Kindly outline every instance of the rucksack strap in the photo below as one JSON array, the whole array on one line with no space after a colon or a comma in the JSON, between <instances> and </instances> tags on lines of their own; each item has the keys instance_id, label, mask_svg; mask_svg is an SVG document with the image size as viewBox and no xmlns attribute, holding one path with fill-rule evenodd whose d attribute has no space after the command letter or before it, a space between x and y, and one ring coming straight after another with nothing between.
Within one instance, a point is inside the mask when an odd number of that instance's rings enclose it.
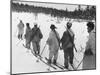
<instances>
[{"instance_id":1,"label":"rucksack strap","mask_svg":"<svg viewBox=\"0 0 100 75\"><path fill-rule=\"evenodd\" d=\"M74 47L76 52L77 52L77 50L75 46L73 39L74 41L74 39L71 35L69 31L67 29L68 33L68 34L70 38L71 43L72 41L73 47Z\"/></svg>"}]
</instances>

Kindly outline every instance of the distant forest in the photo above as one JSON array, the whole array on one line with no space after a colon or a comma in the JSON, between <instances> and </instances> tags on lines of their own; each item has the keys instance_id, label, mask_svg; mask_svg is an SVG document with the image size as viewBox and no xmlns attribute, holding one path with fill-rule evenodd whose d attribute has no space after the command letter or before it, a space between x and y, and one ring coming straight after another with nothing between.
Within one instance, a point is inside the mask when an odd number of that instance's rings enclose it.
<instances>
[{"instance_id":1,"label":"distant forest","mask_svg":"<svg viewBox=\"0 0 100 75\"><path fill-rule=\"evenodd\" d=\"M59 17L64 18L62 17L68 18L79 19L92 20L96 20L96 6L90 6L88 5L85 10L82 10L81 5L78 5L78 9L76 9L73 11L68 11L66 7L66 10L59 10L55 8L41 7L36 7L38 6L24 4L14 3L12 1L11 5L12 11L21 12L28 12L33 13L31 12L36 13L52 14L50 15L54 17Z\"/></svg>"}]
</instances>

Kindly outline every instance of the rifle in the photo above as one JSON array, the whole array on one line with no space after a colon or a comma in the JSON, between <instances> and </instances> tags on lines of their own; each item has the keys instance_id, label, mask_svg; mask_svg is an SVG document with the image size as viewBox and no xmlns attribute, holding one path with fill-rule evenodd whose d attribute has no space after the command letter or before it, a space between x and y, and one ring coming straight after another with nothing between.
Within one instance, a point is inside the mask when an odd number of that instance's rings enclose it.
<instances>
[{"instance_id":1,"label":"rifle","mask_svg":"<svg viewBox=\"0 0 100 75\"><path fill-rule=\"evenodd\" d=\"M77 50L73 41L73 39L70 34L68 30L67 30L69 35L71 39L71 41L74 47L76 52L77 52Z\"/></svg>"}]
</instances>

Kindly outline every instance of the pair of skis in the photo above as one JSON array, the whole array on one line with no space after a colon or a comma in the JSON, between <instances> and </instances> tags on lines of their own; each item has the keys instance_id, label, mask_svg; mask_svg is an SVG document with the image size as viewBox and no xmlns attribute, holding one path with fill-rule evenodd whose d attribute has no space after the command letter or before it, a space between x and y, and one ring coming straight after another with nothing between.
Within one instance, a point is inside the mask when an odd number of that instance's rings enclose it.
<instances>
[{"instance_id":1,"label":"pair of skis","mask_svg":"<svg viewBox=\"0 0 100 75\"><path fill-rule=\"evenodd\" d=\"M64 66L63 66L58 63L55 64L51 63L51 65L55 66L61 69L62 70L64 70ZM45 59L48 63L49 59L46 57L45 58Z\"/></svg>"},{"instance_id":2,"label":"pair of skis","mask_svg":"<svg viewBox=\"0 0 100 75\"><path fill-rule=\"evenodd\" d=\"M57 70L57 68L56 67L60 68L61 70L64 70L65 69L64 66L58 63L55 64L51 63L51 64L48 64L48 61L49 59L46 56L45 59L43 60L43 57L41 55L35 54L32 49L30 48L31 51L32 53L37 58L36 62L39 62L39 60L46 64L47 65L50 67L54 69ZM25 48L27 48L24 44L23 45ZM75 68L73 67L73 65L71 65L72 67L75 70ZM55 66L57 66L55 67ZM48 70L50 70L48 69ZM46 61L45 61L46 60Z\"/></svg>"},{"instance_id":3,"label":"pair of skis","mask_svg":"<svg viewBox=\"0 0 100 75\"><path fill-rule=\"evenodd\" d=\"M51 63L51 65L55 66L61 69L62 70L69 70L69 71L71 70L67 69L62 65L58 63L55 64ZM77 68L76 68L73 66L75 65L70 64L73 70L77 70L79 66L79 64ZM48 61L50 60L46 57L44 58Z\"/></svg>"},{"instance_id":4,"label":"pair of skis","mask_svg":"<svg viewBox=\"0 0 100 75\"><path fill-rule=\"evenodd\" d=\"M31 48L30 49L32 53L37 59L36 63L37 62L39 62L39 59L41 61L50 67L56 70L57 68L49 64L47 63L49 62L44 61L42 56L39 55L34 53ZM27 48L24 44L22 45L26 48Z\"/></svg>"}]
</instances>

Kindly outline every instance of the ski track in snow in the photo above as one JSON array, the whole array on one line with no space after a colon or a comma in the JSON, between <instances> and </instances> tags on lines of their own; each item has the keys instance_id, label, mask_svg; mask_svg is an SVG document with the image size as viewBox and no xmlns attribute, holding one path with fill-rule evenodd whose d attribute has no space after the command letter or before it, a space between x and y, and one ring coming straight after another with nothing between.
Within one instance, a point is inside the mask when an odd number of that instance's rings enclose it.
<instances>
[{"instance_id":1,"label":"ski track in snow","mask_svg":"<svg viewBox=\"0 0 100 75\"><path fill-rule=\"evenodd\" d=\"M38 23L38 26L40 26L40 28L43 34L43 39L41 41L41 51L43 50L43 46L44 47L50 31L50 26L53 22L57 28L57 30L60 35L61 38L63 34L63 33L65 30L65 26L68 21L65 18L60 20L63 20L59 23L58 24L56 18L54 18L49 15L42 14L38 14L37 18L33 13L19 13L13 12L12 15L12 72L15 73L21 73L38 72L48 72L47 70L48 66L41 62L41 61L37 63L36 62L37 59L31 54L31 52L26 49L21 45L26 42L22 41L18 44L19 40L17 38L17 32L18 32L17 28L17 24L18 24L20 19L22 20L26 28L26 24L27 22L31 24L30 25L31 29L34 25L34 23ZM76 67L82 59L83 57L83 53L79 51L83 50L83 52L84 52L87 40L87 36L88 36L86 24L88 22L72 22L73 26L72 24L72 30L74 31L75 35L75 45L78 51L77 54L74 50L75 57L79 62L77 62L74 58L74 64ZM63 54L63 50L59 50L58 59L57 61L61 64L63 65L64 61ZM48 51L48 47L47 45L42 55L44 57L48 57L49 49ZM82 69L82 63L79 68L77 69ZM55 71L55 70L51 68L51 71ZM59 69L56 71L60 71ZM26 29L25 27L24 29ZM18 45L16 45L17 43Z\"/></svg>"}]
</instances>

